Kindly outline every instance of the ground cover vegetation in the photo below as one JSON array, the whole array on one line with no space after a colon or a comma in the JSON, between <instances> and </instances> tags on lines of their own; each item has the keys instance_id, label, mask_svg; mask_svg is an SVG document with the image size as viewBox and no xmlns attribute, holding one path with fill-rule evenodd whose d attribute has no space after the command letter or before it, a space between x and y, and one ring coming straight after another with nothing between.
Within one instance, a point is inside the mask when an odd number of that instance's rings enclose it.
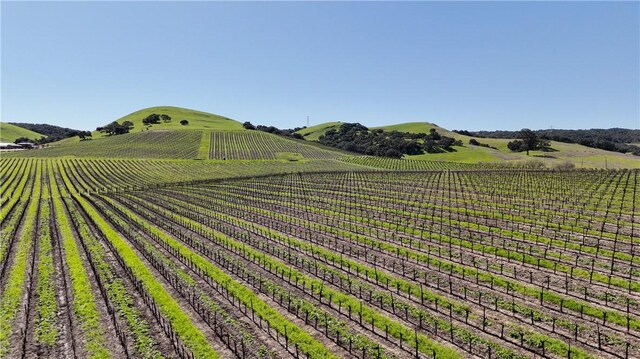
<instances>
[{"instance_id":1,"label":"ground cover vegetation","mask_svg":"<svg viewBox=\"0 0 640 359\"><path fill-rule=\"evenodd\" d=\"M318 143L348 151L368 155L395 158L400 158L404 155L417 155L425 153L435 153L456 151L453 147L463 145L460 141L450 137L440 135L435 128L426 133L417 133L393 131L387 131L380 129L371 130L359 123L345 123L336 128L330 128L318 138Z\"/></svg>"}]
</instances>

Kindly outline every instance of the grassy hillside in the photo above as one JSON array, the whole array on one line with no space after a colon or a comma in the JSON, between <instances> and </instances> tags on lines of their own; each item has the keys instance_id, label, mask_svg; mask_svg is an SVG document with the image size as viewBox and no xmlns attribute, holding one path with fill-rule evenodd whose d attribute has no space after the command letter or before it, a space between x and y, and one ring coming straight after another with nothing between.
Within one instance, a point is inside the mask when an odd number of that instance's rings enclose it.
<instances>
[{"instance_id":1,"label":"grassy hillside","mask_svg":"<svg viewBox=\"0 0 640 359\"><path fill-rule=\"evenodd\" d=\"M554 151L550 152L531 151L529 156L524 153L515 153L506 148L510 139L475 138L480 142L496 148L470 145L469 140L474 137L459 134L428 122L411 122L371 128L376 129L380 128L386 131L396 131L416 133L428 133L430 129L434 128L442 135L461 140L464 146L460 147L454 147L456 151L452 152L406 156L407 160L434 161L446 161L470 164L477 163L500 163L515 164L528 161L540 161L547 167L553 167L566 162L571 162L578 168L640 168L640 157L592 148L576 144L570 144L552 141L551 146ZM339 122L321 124L299 131L302 134L309 133L305 138L309 140L316 139L330 128L340 125Z\"/></svg>"},{"instance_id":2,"label":"grassy hillside","mask_svg":"<svg viewBox=\"0 0 640 359\"><path fill-rule=\"evenodd\" d=\"M395 130L400 132L419 133L429 133L430 129L435 128L439 134L450 137L457 138L456 136L462 136L454 132L450 131L435 124L426 122L407 122L409 123L404 123L384 126L374 127L371 129L382 129L386 131L391 131Z\"/></svg>"},{"instance_id":3,"label":"grassy hillside","mask_svg":"<svg viewBox=\"0 0 640 359\"><path fill-rule=\"evenodd\" d=\"M25 137L34 140L41 138L46 136L39 133L22 128L11 124L0 122L0 142L14 142L17 138Z\"/></svg>"},{"instance_id":4,"label":"grassy hillside","mask_svg":"<svg viewBox=\"0 0 640 359\"><path fill-rule=\"evenodd\" d=\"M332 128L336 128L340 126L343 122L328 122L306 128L295 132L301 134L306 140L311 141L317 141L321 135L325 133L328 130Z\"/></svg>"},{"instance_id":5,"label":"grassy hillside","mask_svg":"<svg viewBox=\"0 0 640 359\"><path fill-rule=\"evenodd\" d=\"M204 130L227 131L242 131L244 129L241 123L222 116L194 110L169 106L158 106L144 109L134 112L116 120L119 124L125 121L130 121L134 124L134 128L129 132L134 133L151 130ZM157 114L168 114L173 119L168 123L162 123L146 126L142 123L143 119L154 113ZM92 136L95 138L105 137L105 135L97 131L93 131ZM184 119L190 123L184 126L179 123Z\"/></svg>"},{"instance_id":6,"label":"grassy hillside","mask_svg":"<svg viewBox=\"0 0 640 359\"><path fill-rule=\"evenodd\" d=\"M479 146L469 145L469 139L474 138L450 131L436 125L427 123L406 123L381 127L385 130L396 130L406 132L428 132L430 128L435 128L440 134L458 139L463 142L464 147L453 147L458 151L454 152L408 156L407 159L416 160L449 161L467 163L476 163L481 162L490 163L505 162L509 163L536 160L541 162L547 167L552 167L567 162L573 162L577 168L640 168L640 157L592 148L577 144L571 144L551 141L552 152L532 151L528 157L525 152L517 153L508 150L507 145L510 139L475 138L481 143L487 144L495 149Z\"/></svg>"}]
</instances>

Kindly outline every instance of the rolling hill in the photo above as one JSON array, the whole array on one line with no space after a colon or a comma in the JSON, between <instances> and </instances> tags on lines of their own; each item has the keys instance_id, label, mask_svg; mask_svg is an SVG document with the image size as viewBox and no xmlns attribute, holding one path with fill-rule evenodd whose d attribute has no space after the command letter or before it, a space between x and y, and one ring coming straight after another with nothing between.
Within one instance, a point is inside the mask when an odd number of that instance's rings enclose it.
<instances>
[{"instance_id":1,"label":"rolling hill","mask_svg":"<svg viewBox=\"0 0 640 359\"><path fill-rule=\"evenodd\" d=\"M6 156L101 158L193 159L212 160L282 160L293 161L307 159L333 159L344 156L343 152L318 146L314 143L292 139L260 131L244 129L239 122L220 116L198 111L174 107L153 107L134 112L117 120L118 124L129 120L135 124L130 133L110 136L94 130L90 140L82 141L77 137L70 138L50 144L45 148ZM173 119L168 123L160 123L149 126L143 125L142 120L152 113L167 114ZM183 118L190 122L186 126L179 123Z\"/></svg>"},{"instance_id":2,"label":"rolling hill","mask_svg":"<svg viewBox=\"0 0 640 359\"><path fill-rule=\"evenodd\" d=\"M507 146L510 139L476 138L481 143L495 148L491 148L480 146L470 145L469 141L472 137L456 133L434 124L426 122L410 122L384 126L372 127L372 129L382 129L386 131L394 131L417 133L428 133L430 129L434 128L442 135L461 140L464 146L455 148L456 152L451 152L405 156L407 160L443 161L465 163L497 163L516 164L535 160L539 161L547 167L552 167L560 165L566 162L571 162L578 168L640 168L640 157L592 148L577 144L573 144L551 141L552 152L532 151L528 157L525 153L518 153L510 151ZM308 140L316 140L329 129L340 125L340 122L328 122L297 131Z\"/></svg>"},{"instance_id":3,"label":"rolling hill","mask_svg":"<svg viewBox=\"0 0 640 359\"><path fill-rule=\"evenodd\" d=\"M119 124L128 121L133 122L134 128L129 132L134 133L150 130L162 129L163 130L200 130L231 131L241 131L245 130L240 122L221 116L205 112L189 109L170 106L158 106L143 109L129 114L116 120ZM157 114L167 114L172 118L171 122L156 124L149 126L143 124L143 119L154 113ZM106 136L98 131L93 131L92 135L95 139ZM185 126L180 124L180 120L187 120L189 124Z\"/></svg>"},{"instance_id":4,"label":"rolling hill","mask_svg":"<svg viewBox=\"0 0 640 359\"><path fill-rule=\"evenodd\" d=\"M317 141L321 135L330 129L339 127L343 122L328 122L317 125L311 126L295 132L303 136L306 140L311 141Z\"/></svg>"},{"instance_id":5,"label":"rolling hill","mask_svg":"<svg viewBox=\"0 0 640 359\"><path fill-rule=\"evenodd\" d=\"M298 131L306 140L296 140L268 133L244 129L241 123L222 116L189 109L167 106L145 108L120 118L116 122L130 121L135 125L128 135L109 136L94 130L92 140L82 141L75 137L52 143L47 148L20 154L5 154L7 156L100 158L198 159L203 160L281 160L285 161L335 159L358 155L319 145L316 141L326 131L340 126L343 122L330 122L316 125ZM424 122L410 122L372 128L385 130L418 133L427 133L434 127L440 134L460 140L464 145L451 152L405 156L405 160L435 161L467 164L520 165L536 161L547 167L555 167L571 161L577 168L640 168L640 157L596 149L576 144L552 142L550 152L531 151L530 155L511 152L507 147L508 139L477 138L479 142L491 147L470 145L469 141L472 137L456 133L432 123ZM40 134L33 133L15 126L2 124L2 140L6 142L21 136L39 138ZM172 122L143 126L143 119L153 113L170 115ZM184 118L190 123L186 126L179 124ZM369 161L370 166L377 167L376 162ZM415 168L407 164L406 168Z\"/></svg>"},{"instance_id":6,"label":"rolling hill","mask_svg":"<svg viewBox=\"0 0 640 359\"><path fill-rule=\"evenodd\" d=\"M34 140L47 136L41 134L12 124L0 122L0 142L14 142L17 138L25 137Z\"/></svg>"}]
</instances>

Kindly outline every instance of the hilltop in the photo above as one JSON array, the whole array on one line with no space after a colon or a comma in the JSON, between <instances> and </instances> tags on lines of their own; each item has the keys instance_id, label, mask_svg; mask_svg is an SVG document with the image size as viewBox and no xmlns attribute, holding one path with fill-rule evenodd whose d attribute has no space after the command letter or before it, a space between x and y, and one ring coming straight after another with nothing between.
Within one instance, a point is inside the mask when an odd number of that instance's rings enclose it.
<instances>
[{"instance_id":1,"label":"hilltop","mask_svg":"<svg viewBox=\"0 0 640 359\"><path fill-rule=\"evenodd\" d=\"M0 142L8 142L13 143L16 139L25 137L31 140L36 140L46 136L37 132L32 131L9 123L0 122Z\"/></svg>"},{"instance_id":2,"label":"hilltop","mask_svg":"<svg viewBox=\"0 0 640 359\"><path fill-rule=\"evenodd\" d=\"M312 141L317 141L321 135L322 135L330 129L334 128L338 128L343 122L328 122L308 127L295 132L296 133L302 135L305 140Z\"/></svg>"},{"instance_id":3,"label":"hilltop","mask_svg":"<svg viewBox=\"0 0 640 359\"><path fill-rule=\"evenodd\" d=\"M232 119L223 116L195 110L170 106L157 106L139 110L122 117L114 121L121 124L126 121L132 122L134 126L130 133L142 132L144 130L162 129L165 130L200 130L231 131L240 131L244 130L241 123ZM163 122L149 126L143 124L143 120L151 114L165 114L171 117L171 121L167 123ZM97 131L93 131L91 135L95 138L103 137L105 135ZM181 125L181 120L187 120L189 125Z\"/></svg>"}]
</instances>

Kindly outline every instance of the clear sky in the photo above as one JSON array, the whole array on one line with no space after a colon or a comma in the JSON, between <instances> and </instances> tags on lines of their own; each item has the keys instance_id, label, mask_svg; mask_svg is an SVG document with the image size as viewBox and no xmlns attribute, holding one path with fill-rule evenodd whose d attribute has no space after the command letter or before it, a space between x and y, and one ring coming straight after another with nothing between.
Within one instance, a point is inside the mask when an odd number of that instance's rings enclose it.
<instances>
[{"instance_id":1,"label":"clear sky","mask_svg":"<svg viewBox=\"0 0 640 359\"><path fill-rule=\"evenodd\" d=\"M1 121L50 123L80 129L93 129L136 110L157 105L172 105L216 113L242 121L286 127L304 126L308 115L312 124L330 121L359 122L369 126L415 121L429 121L450 129L591 128L615 127L640 128L640 2L377 2L355 3L321 2L238 3L216 2L1 2Z\"/></svg>"}]
</instances>

